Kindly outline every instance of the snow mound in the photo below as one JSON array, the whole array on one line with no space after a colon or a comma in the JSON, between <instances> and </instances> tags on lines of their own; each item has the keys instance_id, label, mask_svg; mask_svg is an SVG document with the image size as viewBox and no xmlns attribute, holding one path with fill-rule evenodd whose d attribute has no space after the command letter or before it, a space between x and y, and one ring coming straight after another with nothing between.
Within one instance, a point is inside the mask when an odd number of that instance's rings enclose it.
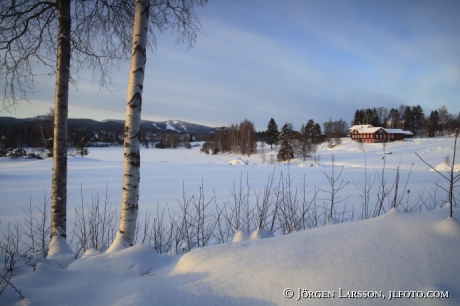
<instances>
[{"instance_id":1,"label":"snow mound","mask_svg":"<svg viewBox=\"0 0 460 306\"><path fill-rule=\"evenodd\" d=\"M250 239L249 238L249 234L246 230L242 229L239 229L235 234L232 240L232 242L239 242Z\"/></svg>"},{"instance_id":2,"label":"snow mound","mask_svg":"<svg viewBox=\"0 0 460 306\"><path fill-rule=\"evenodd\" d=\"M449 217L448 218L441 221L435 224L434 223L434 227L435 231L441 235L449 237L454 237L460 233L460 224L457 219Z\"/></svg>"},{"instance_id":3,"label":"snow mound","mask_svg":"<svg viewBox=\"0 0 460 306\"><path fill-rule=\"evenodd\" d=\"M102 254L97 249L93 248L92 248L87 250L86 251L82 257L83 258L87 258L98 255Z\"/></svg>"},{"instance_id":4,"label":"snow mound","mask_svg":"<svg viewBox=\"0 0 460 306\"><path fill-rule=\"evenodd\" d=\"M451 165L448 165L444 163L440 164L438 164L435 168L437 171L448 172L451 170ZM460 164L456 164L454 167L454 172L460 172ZM435 171L432 169L430 169L430 171Z\"/></svg>"},{"instance_id":5,"label":"snow mound","mask_svg":"<svg viewBox=\"0 0 460 306\"><path fill-rule=\"evenodd\" d=\"M239 158L237 159L231 160L229 163L229 165L248 165L248 161L244 161L243 159Z\"/></svg>"},{"instance_id":6,"label":"snow mound","mask_svg":"<svg viewBox=\"0 0 460 306\"><path fill-rule=\"evenodd\" d=\"M249 240L255 240L269 238L274 237L274 235L272 231L266 229L262 229L262 230L257 229L249 236Z\"/></svg>"},{"instance_id":7,"label":"snow mound","mask_svg":"<svg viewBox=\"0 0 460 306\"><path fill-rule=\"evenodd\" d=\"M336 296L329 300L314 301L310 299L309 303L323 305L353 305L357 301L338 298L339 288L344 292L348 290L364 290L381 291L385 298L372 300L373 304L388 305L389 291L410 290L449 290L450 298L440 301L444 305L454 305L460 303L460 266L456 263L460 249L460 231L456 220L446 219L448 212L447 208L432 212L412 214L399 213L395 210L377 218L351 223L342 223L321 228L317 228L275 238L219 245L198 249L183 255L171 275L183 276L192 274L203 275L206 279L199 282L210 286L209 290L230 296L247 297L258 297L269 303L283 305L289 302L282 295L284 288L293 288L296 294L292 301L297 298L297 288L305 288L309 290L327 290L335 292ZM416 305L422 301L415 299L398 299L397 305Z\"/></svg>"},{"instance_id":8,"label":"snow mound","mask_svg":"<svg viewBox=\"0 0 460 306\"><path fill-rule=\"evenodd\" d=\"M72 250L65 239L66 238L64 238L60 236L53 236L50 243L50 247L48 253L48 258L58 257L63 256L70 255L68 254L73 255L73 251Z\"/></svg>"},{"instance_id":9,"label":"snow mound","mask_svg":"<svg viewBox=\"0 0 460 306\"><path fill-rule=\"evenodd\" d=\"M311 229L269 239L248 240L197 248L186 254L177 256L157 255L149 245L138 245L112 253L98 254L90 250L88 255L76 260L66 269L38 263L35 272L30 268L19 268L12 280L27 298L21 305L215 305L295 305L298 298L298 288L314 291L334 291L335 297L328 299L308 299L308 305L359 305L363 304L382 305L394 304L399 305L460 305L460 266L457 261L460 250L460 226L458 221L449 217L449 206L438 210L424 213L399 213L395 209L377 218ZM449 291L449 299L432 299L400 298L391 303L388 299L390 291L399 291L414 290L424 292L431 290ZM339 295L354 290L378 291L385 298L360 300L349 298L339 298ZM0 296L0 305L17 305L17 297L10 289ZM292 288L294 295L292 299L284 298L285 288ZM460 213L460 209L454 206L454 214ZM240 231L241 238L248 233ZM303 305L307 302L300 296Z\"/></svg>"},{"instance_id":10,"label":"snow mound","mask_svg":"<svg viewBox=\"0 0 460 306\"><path fill-rule=\"evenodd\" d=\"M119 251L92 256L84 256L69 265L68 270L89 271L93 273L97 271L102 274L115 275L141 275L153 269L154 261L154 252L152 247L147 245L139 244L132 247L124 249Z\"/></svg>"}]
</instances>

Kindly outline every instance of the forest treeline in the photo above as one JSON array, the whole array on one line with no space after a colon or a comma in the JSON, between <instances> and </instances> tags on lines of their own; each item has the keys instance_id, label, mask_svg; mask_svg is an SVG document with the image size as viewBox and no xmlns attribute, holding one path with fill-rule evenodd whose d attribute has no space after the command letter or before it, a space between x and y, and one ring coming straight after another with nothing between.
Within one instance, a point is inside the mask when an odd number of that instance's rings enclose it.
<instances>
[{"instance_id":1,"label":"forest treeline","mask_svg":"<svg viewBox=\"0 0 460 306\"><path fill-rule=\"evenodd\" d=\"M316 152L316 146L323 142L327 142L330 148L341 144L342 138L348 135L350 126L347 122L341 119L333 121L330 117L329 121L323 123L323 128L312 119L303 124L297 132L291 123L285 123L279 131L275 118L271 118L268 123L266 131L256 132L253 123L246 119L241 124L232 124L228 127L222 128L213 134L207 135L201 150L207 154L216 154L221 153L240 154L249 156L257 153L257 142L263 152L266 145L275 146L279 145L277 161L287 161L295 157L300 157L304 160ZM401 105L398 109L385 107L362 109L356 110L350 125L364 125L371 124L376 127L399 129L411 131L414 136L432 137L445 134L452 135L459 126L460 117L449 113L445 105L433 111L427 117L420 105L412 106Z\"/></svg>"},{"instance_id":2,"label":"forest treeline","mask_svg":"<svg viewBox=\"0 0 460 306\"><path fill-rule=\"evenodd\" d=\"M341 119L334 121L330 119L321 125L310 119L297 130L290 123L286 123L279 129L275 119L271 118L267 125L267 129L263 131L256 131L254 123L246 118L240 123L234 123L226 127L221 127L211 134L198 134L194 135L172 131L159 132L152 129L142 128L140 135L140 142L144 148L191 148L194 141L203 142L201 149L202 153L211 154L227 153L249 156L258 153L258 144L260 149L265 149L266 144L272 148L279 145L277 158L278 162L288 160L297 156L305 159L316 152L316 145L326 141L329 147L340 145L342 137L348 136L350 125L345 121ZM411 106L402 105L398 108L389 108L385 107L361 109L356 110L350 124L357 125L371 124L376 127L392 128L410 131L416 136L432 137L446 134L451 135L459 125L459 115L450 114L445 105L426 115L421 105ZM5 128L0 122L0 156L29 156L35 158L53 157L53 109L49 113L35 118L35 124L24 127L11 127ZM107 146L123 146L123 129L98 130L90 128L69 128L67 134L67 143L70 155L84 156L88 154L88 147Z\"/></svg>"},{"instance_id":3,"label":"forest treeline","mask_svg":"<svg viewBox=\"0 0 460 306\"><path fill-rule=\"evenodd\" d=\"M424 110L420 105L412 106L401 105L399 108L389 108L385 107L361 109L356 110L352 121L352 125L371 124L376 127L392 128L397 129L401 129L412 132L415 137L417 135L422 136L433 137L437 135L447 133L450 135L454 133L455 129L459 127L460 114L450 114L445 105L436 110L432 110L429 114L425 114Z\"/></svg>"}]
</instances>

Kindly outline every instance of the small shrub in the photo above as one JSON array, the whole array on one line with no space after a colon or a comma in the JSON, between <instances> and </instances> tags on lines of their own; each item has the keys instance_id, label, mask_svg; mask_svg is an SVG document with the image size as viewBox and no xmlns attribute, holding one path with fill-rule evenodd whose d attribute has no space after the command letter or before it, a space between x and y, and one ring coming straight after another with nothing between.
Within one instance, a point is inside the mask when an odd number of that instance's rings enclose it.
<instances>
[{"instance_id":1,"label":"small shrub","mask_svg":"<svg viewBox=\"0 0 460 306\"><path fill-rule=\"evenodd\" d=\"M162 141L159 142L155 144L155 148L160 149L164 149L166 148L166 144Z\"/></svg>"}]
</instances>

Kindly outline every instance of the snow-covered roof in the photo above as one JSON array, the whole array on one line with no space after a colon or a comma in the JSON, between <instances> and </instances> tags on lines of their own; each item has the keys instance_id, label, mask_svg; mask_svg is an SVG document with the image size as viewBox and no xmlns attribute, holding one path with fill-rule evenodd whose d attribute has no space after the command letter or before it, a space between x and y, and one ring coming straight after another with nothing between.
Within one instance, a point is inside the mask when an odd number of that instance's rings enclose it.
<instances>
[{"instance_id":1,"label":"snow-covered roof","mask_svg":"<svg viewBox=\"0 0 460 306\"><path fill-rule=\"evenodd\" d=\"M387 132L392 133L403 133L404 131L400 129L387 129L389 128L385 129Z\"/></svg>"},{"instance_id":2,"label":"snow-covered roof","mask_svg":"<svg viewBox=\"0 0 460 306\"><path fill-rule=\"evenodd\" d=\"M368 125L371 127L363 126L356 125L350 128L350 132L354 130L356 130L360 133L374 133L381 129L387 132L388 133L397 134L401 134L412 135L412 132L408 131L405 131L401 129L391 129L379 127L373 127L372 125Z\"/></svg>"},{"instance_id":3,"label":"snow-covered roof","mask_svg":"<svg viewBox=\"0 0 460 306\"><path fill-rule=\"evenodd\" d=\"M389 133L398 134L402 134L400 133L407 135L412 135L414 134L410 131L408 131L400 129L384 129Z\"/></svg>"},{"instance_id":4,"label":"snow-covered roof","mask_svg":"<svg viewBox=\"0 0 460 306\"><path fill-rule=\"evenodd\" d=\"M367 127L355 126L355 128L351 129L350 128L350 132L354 130L356 130L360 132L361 133L374 133L383 128L379 127L375 127L371 126L372 127Z\"/></svg>"},{"instance_id":5,"label":"snow-covered roof","mask_svg":"<svg viewBox=\"0 0 460 306\"><path fill-rule=\"evenodd\" d=\"M354 125L348 129L351 131L357 129L367 128L371 128L374 126L371 124L366 124L362 125Z\"/></svg>"}]
</instances>

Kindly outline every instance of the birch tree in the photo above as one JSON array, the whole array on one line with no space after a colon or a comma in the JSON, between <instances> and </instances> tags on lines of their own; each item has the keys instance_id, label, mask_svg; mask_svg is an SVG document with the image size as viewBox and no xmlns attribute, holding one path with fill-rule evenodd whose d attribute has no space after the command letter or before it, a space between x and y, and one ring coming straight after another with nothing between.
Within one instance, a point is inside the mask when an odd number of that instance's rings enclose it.
<instances>
[{"instance_id":1,"label":"birch tree","mask_svg":"<svg viewBox=\"0 0 460 306\"><path fill-rule=\"evenodd\" d=\"M190 48L196 40L198 28L201 23L194 11L195 5L204 6L208 0L135 0L131 53L131 60L127 93L126 112L124 134L124 166L120 221L118 232L115 240L107 252L113 252L133 245L134 241L138 211L140 175L140 130L143 84L145 75L147 47L150 39L148 34L152 33L154 38L155 32L162 32L166 30L170 30L178 35L178 42L187 42Z\"/></svg>"},{"instance_id":2,"label":"birch tree","mask_svg":"<svg viewBox=\"0 0 460 306\"><path fill-rule=\"evenodd\" d=\"M50 255L57 255L63 253L71 253L71 249L65 241L66 235L66 217L67 195L67 146L66 142L67 132L68 103L70 72L71 46L70 42L71 32L71 9L70 0L57 2L58 28L58 38L56 68L56 83L54 104L55 112L54 120L53 155L52 184L51 219L51 230Z\"/></svg>"},{"instance_id":3,"label":"birch tree","mask_svg":"<svg viewBox=\"0 0 460 306\"><path fill-rule=\"evenodd\" d=\"M67 128L69 84L78 85L79 72L89 69L95 81L105 88L110 82L109 74L111 66L120 64L129 55L129 39L131 30L133 6L132 1L122 0L52 0L48 1L30 0L8 0L0 2L0 83L4 86L2 110L16 108L20 100L27 100L35 91L37 69L42 73L45 68L56 77L54 104L54 131L51 210L51 247L48 256L71 252L66 240L67 170Z\"/></svg>"},{"instance_id":4,"label":"birch tree","mask_svg":"<svg viewBox=\"0 0 460 306\"><path fill-rule=\"evenodd\" d=\"M148 36L149 4L149 0L141 0L135 2L134 15L134 21L132 37L132 52L130 67L130 71L127 92L126 117L124 132L124 165L122 197L122 208L120 216L120 222L116 240L112 245L108 252L127 247L133 244L135 233L138 210L138 206L140 175L140 127L142 100L142 93L146 60L146 51Z\"/></svg>"}]
</instances>

